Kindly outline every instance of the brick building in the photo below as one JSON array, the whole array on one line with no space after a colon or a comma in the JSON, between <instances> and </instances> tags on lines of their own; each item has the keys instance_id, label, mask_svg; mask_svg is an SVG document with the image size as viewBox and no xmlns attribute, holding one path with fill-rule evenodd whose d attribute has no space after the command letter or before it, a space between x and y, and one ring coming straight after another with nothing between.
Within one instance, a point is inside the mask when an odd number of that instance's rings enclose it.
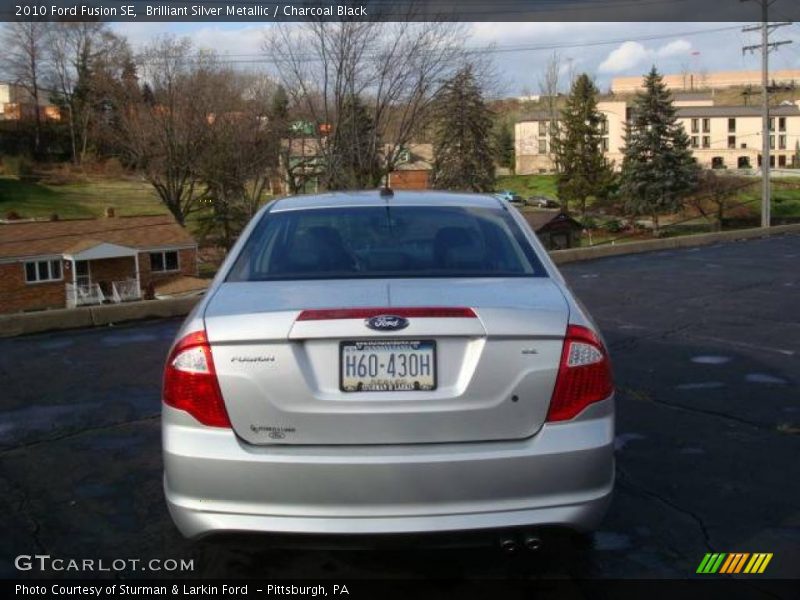
<instances>
[{"instance_id":1,"label":"brick building","mask_svg":"<svg viewBox=\"0 0 800 600\"><path fill-rule=\"evenodd\" d=\"M115 217L112 209L108 209L106 218L89 219L37 221L7 221L0 223L0 313L8 313L133 300L159 295L159 289L188 291L205 288L205 282L198 279L197 244L193 237L170 216Z\"/></svg>"}]
</instances>

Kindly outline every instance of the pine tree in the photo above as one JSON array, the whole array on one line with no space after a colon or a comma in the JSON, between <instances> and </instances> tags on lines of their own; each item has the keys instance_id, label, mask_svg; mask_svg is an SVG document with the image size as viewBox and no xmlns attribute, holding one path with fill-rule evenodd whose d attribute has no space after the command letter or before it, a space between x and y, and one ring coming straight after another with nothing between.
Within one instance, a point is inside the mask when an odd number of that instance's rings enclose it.
<instances>
[{"instance_id":1,"label":"pine tree","mask_svg":"<svg viewBox=\"0 0 800 600\"><path fill-rule=\"evenodd\" d=\"M332 141L333 145L329 173L328 189L362 189L379 185L380 169L375 158L375 153L370 151L370 146L373 142L373 121L363 101L355 94L344 99Z\"/></svg>"},{"instance_id":2,"label":"pine tree","mask_svg":"<svg viewBox=\"0 0 800 600\"><path fill-rule=\"evenodd\" d=\"M566 106L562 112L557 142L553 144L557 163L560 167L557 176L557 191L565 209L569 210L570 201L577 204L583 217L586 213L587 202L590 197L604 198L615 178L610 164L603 154L602 142L604 118L597 108L597 89L587 74L581 74L574 82Z\"/></svg>"},{"instance_id":3,"label":"pine tree","mask_svg":"<svg viewBox=\"0 0 800 600\"><path fill-rule=\"evenodd\" d=\"M142 101L147 105L152 107L156 105L155 95L151 86L146 82L145 82L142 87L141 91Z\"/></svg>"},{"instance_id":4,"label":"pine tree","mask_svg":"<svg viewBox=\"0 0 800 600\"><path fill-rule=\"evenodd\" d=\"M696 189L700 169L690 150L690 140L683 127L677 120L671 96L657 70L654 66L644 80L644 92L637 94L633 107L633 117L626 130L620 189L627 210L636 215L648 215L652 217L654 234L659 235L659 215L673 213L680 209L684 199Z\"/></svg>"},{"instance_id":5,"label":"pine tree","mask_svg":"<svg viewBox=\"0 0 800 600\"><path fill-rule=\"evenodd\" d=\"M496 163L502 167L513 169L515 160L514 136L508 123L505 122L500 124L496 131L494 145Z\"/></svg>"},{"instance_id":6,"label":"pine tree","mask_svg":"<svg viewBox=\"0 0 800 600\"><path fill-rule=\"evenodd\" d=\"M434 108L434 160L432 176L433 188L485 192L494 190L495 172L491 140L492 114L483 99L481 88L470 66L462 69L443 85Z\"/></svg>"}]
</instances>

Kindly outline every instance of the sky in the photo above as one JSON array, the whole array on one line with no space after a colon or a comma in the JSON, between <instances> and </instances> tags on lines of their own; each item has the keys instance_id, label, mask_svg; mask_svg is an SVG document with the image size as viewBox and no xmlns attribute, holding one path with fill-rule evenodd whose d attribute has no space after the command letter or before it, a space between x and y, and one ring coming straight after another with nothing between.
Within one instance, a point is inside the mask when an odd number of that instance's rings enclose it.
<instances>
[{"instance_id":1,"label":"sky","mask_svg":"<svg viewBox=\"0 0 800 600\"><path fill-rule=\"evenodd\" d=\"M594 77L600 91L608 91L613 76L642 75L654 64L662 73L699 73L723 70L760 69L760 55L743 54L742 46L760 43L760 34L740 31L747 24L702 22L694 23L637 23L482 22L465 24L470 35L466 43L471 48L493 47L491 54L499 81L493 95L507 97L539 93L539 83L548 60L557 44L565 83L571 73L585 72ZM252 23L114 23L113 27L128 38L135 50L140 49L157 35L170 34L190 37L196 46L213 49L233 61L247 60L236 64L241 68L260 69L258 62L263 36L268 24ZM794 23L774 30L771 40L793 40L793 44L783 46L770 56L771 69L800 69L800 24Z\"/></svg>"}]
</instances>

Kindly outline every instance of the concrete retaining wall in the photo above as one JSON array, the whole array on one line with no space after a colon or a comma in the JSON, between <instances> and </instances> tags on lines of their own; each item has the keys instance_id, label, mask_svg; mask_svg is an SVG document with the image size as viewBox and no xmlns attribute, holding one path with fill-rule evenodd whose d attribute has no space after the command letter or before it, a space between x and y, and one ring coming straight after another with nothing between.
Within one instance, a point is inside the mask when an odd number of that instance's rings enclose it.
<instances>
[{"instance_id":1,"label":"concrete retaining wall","mask_svg":"<svg viewBox=\"0 0 800 600\"><path fill-rule=\"evenodd\" d=\"M91 327L142 319L185 316L198 301L200 297L187 297L176 299L145 301L71 309L60 309L37 312L0 315L0 337L5 337L56 330ZM553 260L558 264L636 253L709 245L721 242L756 238L792 233L800 233L800 223L772 227L730 231L611 245L555 251L551 253Z\"/></svg>"},{"instance_id":2,"label":"concrete retaining wall","mask_svg":"<svg viewBox=\"0 0 800 600\"><path fill-rule=\"evenodd\" d=\"M626 254L632 254L662 250L702 246L728 241L742 240L791 233L800 233L800 224L791 224L770 227L769 229L759 228L728 231L661 239L600 246L553 251L549 254L556 264L564 264L577 261L589 260Z\"/></svg>"},{"instance_id":3,"label":"concrete retaining wall","mask_svg":"<svg viewBox=\"0 0 800 600\"><path fill-rule=\"evenodd\" d=\"M58 309L27 313L0 315L0 338L47 331L91 327L142 319L175 317L186 315L198 301L199 296L173 299L144 301L107 305L90 306L71 309Z\"/></svg>"}]
</instances>

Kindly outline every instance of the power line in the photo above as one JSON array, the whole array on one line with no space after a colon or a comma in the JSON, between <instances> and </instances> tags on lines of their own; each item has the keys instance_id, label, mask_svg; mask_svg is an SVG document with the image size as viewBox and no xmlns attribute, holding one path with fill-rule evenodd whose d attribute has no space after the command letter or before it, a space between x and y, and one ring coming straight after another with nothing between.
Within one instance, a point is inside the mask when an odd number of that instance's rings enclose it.
<instances>
[{"instance_id":1,"label":"power line","mask_svg":"<svg viewBox=\"0 0 800 600\"><path fill-rule=\"evenodd\" d=\"M705 29L642 36L573 43L524 44L501 46L493 45L468 48L463 52L470 54L492 54L546 51L564 49L596 47L620 44L626 42L635 42L653 41L681 37L689 37L729 31L740 30L740 26L728 26ZM247 64L270 63L275 64L287 61L269 55L265 53L240 53L238 54L228 54L217 58L218 62L229 64ZM296 54L292 60L298 62L320 62L320 58L310 54ZM136 57L141 62L152 64L162 62L169 59L151 58L141 54ZM208 59L202 56L195 59L189 58L184 61L189 63Z\"/></svg>"}]
</instances>

